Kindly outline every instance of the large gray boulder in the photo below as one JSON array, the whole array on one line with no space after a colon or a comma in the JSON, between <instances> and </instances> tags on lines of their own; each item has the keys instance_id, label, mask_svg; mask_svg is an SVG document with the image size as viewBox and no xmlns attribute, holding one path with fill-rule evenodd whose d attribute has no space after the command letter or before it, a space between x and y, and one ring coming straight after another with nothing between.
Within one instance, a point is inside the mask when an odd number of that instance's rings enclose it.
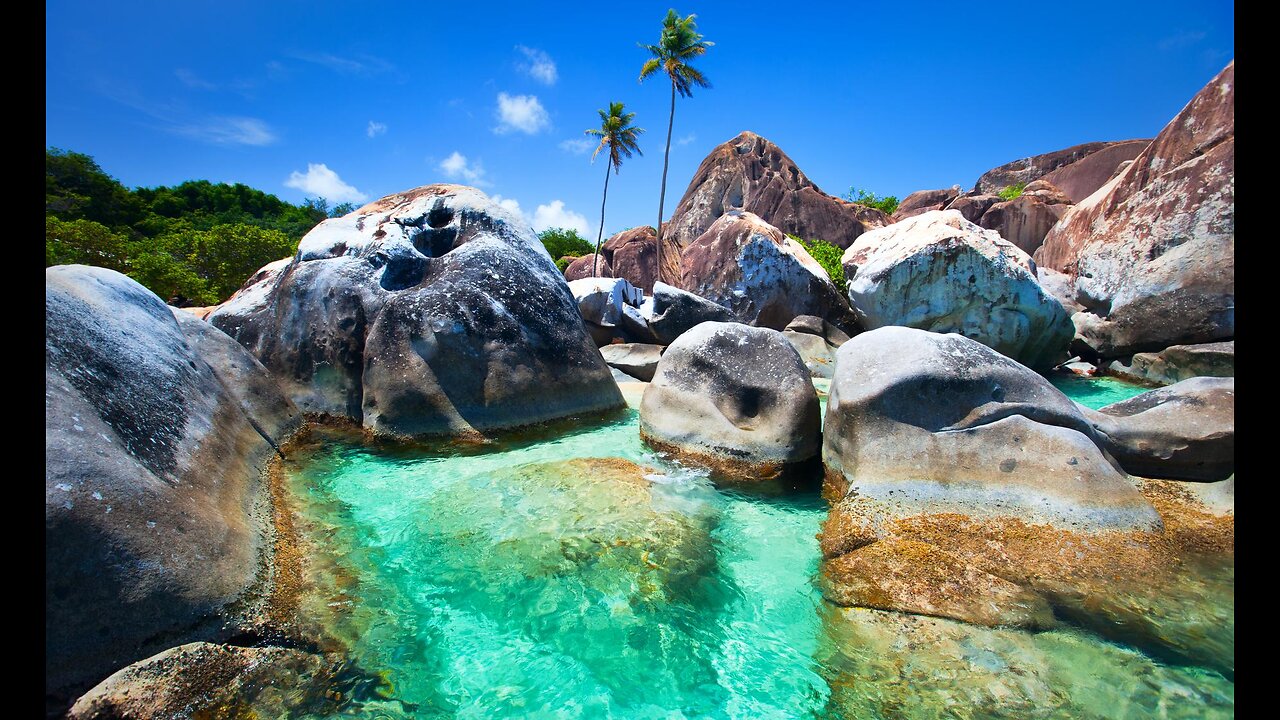
<instances>
[{"instance_id":1,"label":"large gray boulder","mask_svg":"<svg viewBox=\"0 0 1280 720\"><path fill-rule=\"evenodd\" d=\"M710 467L716 476L729 481L765 486L775 482L787 482L807 470L818 453L820 428L819 403L807 370L799 355L778 331L735 323L705 322L685 333L667 348L643 397L640 410L640 438L656 448Z\"/></svg>"},{"instance_id":2,"label":"large gray boulder","mask_svg":"<svg viewBox=\"0 0 1280 720\"><path fill-rule=\"evenodd\" d=\"M685 249L681 261L681 286L687 290L730 309L738 322L781 330L798 315L819 315L849 333L856 332L856 322L846 301L825 271L802 246L751 212L729 211L714 222L710 228Z\"/></svg>"},{"instance_id":3,"label":"large gray boulder","mask_svg":"<svg viewBox=\"0 0 1280 720\"><path fill-rule=\"evenodd\" d=\"M209 321L236 339L260 359L303 410L352 419L379 435L403 437L479 434L622 405L623 400L583 324L573 294L527 222L472 188L438 183L385 197L345 216L324 221L302 239L297 256L279 274L245 290L210 315Z\"/></svg>"},{"instance_id":4,"label":"large gray boulder","mask_svg":"<svg viewBox=\"0 0 1280 720\"><path fill-rule=\"evenodd\" d=\"M252 597L262 597L270 555L269 494L263 471L278 445L301 424L301 414L279 390L264 367L232 339L191 314L173 309L133 280L112 270L76 265L46 269L46 469L45 540L46 696L67 701L119 668L180 641L224 639L254 622Z\"/></svg>"},{"instance_id":5,"label":"large gray boulder","mask_svg":"<svg viewBox=\"0 0 1280 720\"><path fill-rule=\"evenodd\" d=\"M640 343L620 343L601 347L600 351L606 362L612 368L621 370L633 379L648 382L652 380L664 349L660 345Z\"/></svg>"},{"instance_id":6,"label":"large gray boulder","mask_svg":"<svg viewBox=\"0 0 1280 720\"><path fill-rule=\"evenodd\" d=\"M1207 482L1221 481L1234 474L1234 378L1199 377L1186 380L1106 406L1097 411L1081 408L1102 437L1104 446L1128 473L1144 477Z\"/></svg>"},{"instance_id":7,"label":"large gray boulder","mask_svg":"<svg viewBox=\"0 0 1280 720\"><path fill-rule=\"evenodd\" d=\"M646 300L640 309L642 315L657 344L669 345L685 332L704 322L731 322L734 318L733 313L727 308L692 293L662 282L655 282L652 297Z\"/></svg>"},{"instance_id":8,"label":"large gray boulder","mask_svg":"<svg viewBox=\"0 0 1280 720\"><path fill-rule=\"evenodd\" d=\"M1103 451L1095 431L1077 406L1039 375L971 339L902 327L887 327L860 334L841 347L829 396L823 434L824 494L834 504L823 534L825 595L837 603L950 617L980 624L1044 627L1053 622L1047 599L1018 578L1026 570L1000 552L999 543L1020 547L1034 527L1048 538L1058 532L1131 534L1159 531L1161 517ZM945 537L975 533L988 539L1000 563L954 551Z\"/></svg>"},{"instance_id":9,"label":"large gray boulder","mask_svg":"<svg viewBox=\"0 0 1280 720\"><path fill-rule=\"evenodd\" d=\"M865 329L899 325L937 332L957 332L978 341L1025 365L1045 369L1066 359L1066 350L1075 332L1069 316L1060 303L1039 285L1031 258L995 233L965 220L957 211L932 211L865 234L844 252L842 262L848 282L848 296L855 315Z\"/></svg>"},{"instance_id":10,"label":"large gray boulder","mask_svg":"<svg viewBox=\"0 0 1280 720\"><path fill-rule=\"evenodd\" d=\"M1234 61L1207 84L1124 171L1075 207L1052 229L1035 255L1037 263L1068 273L1076 282L1078 299L1095 317L1095 322L1081 323L1082 337L1099 357L1110 358L1160 350L1174 344L1200 344L1234 338Z\"/></svg>"}]
</instances>

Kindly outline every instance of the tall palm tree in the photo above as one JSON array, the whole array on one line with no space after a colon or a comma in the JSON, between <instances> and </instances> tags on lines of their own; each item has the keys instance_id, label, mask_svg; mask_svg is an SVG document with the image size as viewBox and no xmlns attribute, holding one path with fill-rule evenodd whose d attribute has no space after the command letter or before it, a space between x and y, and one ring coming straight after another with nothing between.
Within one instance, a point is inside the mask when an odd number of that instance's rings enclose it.
<instances>
[{"instance_id":1,"label":"tall palm tree","mask_svg":"<svg viewBox=\"0 0 1280 720\"><path fill-rule=\"evenodd\" d=\"M624 102L610 102L608 112L602 109L598 111L601 121L600 128L587 129L584 133L601 139L591 158L592 163L603 148L609 146L608 158L602 203L601 218L593 263L592 278L597 276L599 258L603 232L609 179L609 168L613 169L616 175L619 171L623 157L630 158L634 152L642 155L637 143L638 134L645 133L644 129L631 126L635 113L624 113Z\"/></svg>"},{"instance_id":2,"label":"tall palm tree","mask_svg":"<svg viewBox=\"0 0 1280 720\"><path fill-rule=\"evenodd\" d=\"M670 9L664 20L659 45L639 45L654 56L645 62L639 76L640 82L661 70L671 79L671 107L664 159L657 229L657 241L656 256L658 265L656 279L661 280L661 260L662 222L670 145L673 125L676 94L690 98L692 85L710 89L710 84L700 71L690 66L689 62L705 53L714 43L702 40L703 35L697 34L694 13L682 19L674 9Z\"/></svg>"}]
</instances>

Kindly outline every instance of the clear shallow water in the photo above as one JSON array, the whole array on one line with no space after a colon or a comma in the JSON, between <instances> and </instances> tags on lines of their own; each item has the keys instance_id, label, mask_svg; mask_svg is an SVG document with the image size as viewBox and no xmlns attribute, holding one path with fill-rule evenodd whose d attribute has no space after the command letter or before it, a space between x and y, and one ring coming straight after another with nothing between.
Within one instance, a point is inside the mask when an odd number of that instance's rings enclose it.
<instances>
[{"instance_id":1,"label":"clear shallow water","mask_svg":"<svg viewBox=\"0 0 1280 720\"><path fill-rule=\"evenodd\" d=\"M1008 717L1105 716L1110 696L1145 688L1146 700L1117 716L1156 716L1168 689L1194 717L1232 712L1234 684L1207 670L1163 667L1140 653L1074 629L1044 633L983 629L929 619L928 633L906 615L836 609L823 602L815 584L819 555L816 538L827 507L815 493L785 498L760 498L715 489L700 473L663 461L638 440L639 385L630 387L627 410L603 421L563 427L552 436L509 440L495 447L434 453L367 447L334 433L293 456L287 466L304 533L316 547L311 573L321 589L304 601L304 611L323 625L362 670L381 679L348 699L342 713L357 717L558 718L773 718L936 717L968 714L947 708L1006 708Z\"/></svg>"},{"instance_id":2,"label":"clear shallow water","mask_svg":"<svg viewBox=\"0 0 1280 720\"><path fill-rule=\"evenodd\" d=\"M1089 408L1096 409L1124 400L1152 389L1112 377L1087 378L1075 375L1055 373L1049 377L1051 383L1074 401Z\"/></svg>"}]
</instances>

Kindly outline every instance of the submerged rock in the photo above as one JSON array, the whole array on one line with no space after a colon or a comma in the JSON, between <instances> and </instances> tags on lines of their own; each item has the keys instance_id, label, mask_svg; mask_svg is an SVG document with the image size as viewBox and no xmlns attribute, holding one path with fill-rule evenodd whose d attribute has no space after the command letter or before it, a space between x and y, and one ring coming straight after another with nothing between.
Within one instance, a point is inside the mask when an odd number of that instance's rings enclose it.
<instances>
[{"instance_id":1,"label":"submerged rock","mask_svg":"<svg viewBox=\"0 0 1280 720\"><path fill-rule=\"evenodd\" d=\"M738 322L782 331L797 315L812 315L825 318L848 333L856 332L856 322L847 303L824 270L802 246L751 212L729 211L714 222L708 230L685 248L681 261L681 287L731 310Z\"/></svg>"},{"instance_id":2,"label":"submerged rock","mask_svg":"<svg viewBox=\"0 0 1280 720\"><path fill-rule=\"evenodd\" d=\"M119 670L77 700L68 713L68 720L105 720L124 717L133 720L215 717L263 717L302 711L324 714L339 710L337 698L326 693L342 667L337 659L279 647L248 648L197 642L175 647Z\"/></svg>"},{"instance_id":3,"label":"submerged rock","mask_svg":"<svg viewBox=\"0 0 1280 720\"><path fill-rule=\"evenodd\" d=\"M621 397L582 322L574 296L528 224L475 189L439 183L388 196L343 217L325 220L303 238L296 258L278 274L248 287L210 316L210 322L232 336L259 358L303 410L352 419L377 434L391 436L473 435L623 405Z\"/></svg>"},{"instance_id":4,"label":"submerged rock","mask_svg":"<svg viewBox=\"0 0 1280 720\"><path fill-rule=\"evenodd\" d=\"M1035 256L1038 263L1068 273L1077 282L1078 298L1097 319L1081 327L1081 336L1100 357L1109 358L1162 349L1171 345L1216 342L1234 337L1234 61L1204 87L1125 170L1076 207L1048 235Z\"/></svg>"},{"instance_id":5,"label":"submerged rock","mask_svg":"<svg viewBox=\"0 0 1280 720\"><path fill-rule=\"evenodd\" d=\"M183 640L227 638L246 625L267 580L261 573L269 556L269 491L261 473L280 443L300 425L301 415L264 368L232 339L189 313L173 309L133 280L112 270L77 265L46 268L46 481L45 492L46 696L69 699L121 667Z\"/></svg>"},{"instance_id":6,"label":"submerged rock","mask_svg":"<svg viewBox=\"0 0 1280 720\"><path fill-rule=\"evenodd\" d=\"M1064 360L1074 329L1067 313L1056 299L1039 286L1031 258L995 233L976 226L954 211L929 212L863 235L843 253L842 262L848 282L848 298L862 327L905 326L935 332L958 332L1026 365L1044 369Z\"/></svg>"},{"instance_id":7,"label":"submerged rock","mask_svg":"<svg viewBox=\"0 0 1280 720\"><path fill-rule=\"evenodd\" d=\"M776 331L737 323L706 323L699 325L673 342L663 355L654 378L646 390L640 409L640 436L647 444L711 468L716 477L735 482L764 485L805 473L818 451L820 423L818 398L809 379L809 372L793 347Z\"/></svg>"}]
</instances>

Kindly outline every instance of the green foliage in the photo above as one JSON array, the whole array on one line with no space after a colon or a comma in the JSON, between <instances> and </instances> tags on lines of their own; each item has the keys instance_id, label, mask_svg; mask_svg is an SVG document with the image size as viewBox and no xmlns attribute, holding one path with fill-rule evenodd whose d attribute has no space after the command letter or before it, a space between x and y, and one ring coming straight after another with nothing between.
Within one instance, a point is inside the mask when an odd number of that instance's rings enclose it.
<instances>
[{"instance_id":1,"label":"green foliage","mask_svg":"<svg viewBox=\"0 0 1280 720\"><path fill-rule=\"evenodd\" d=\"M568 267L574 260L579 258L575 256L562 256L555 261L556 266L562 274L565 273Z\"/></svg>"},{"instance_id":2,"label":"green foliage","mask_svg":"<svg viewBox=\"0 0 1280 720\"><path fill-rule=\"evenodd\" d=\"M845 200L877 209L889 216L897 209L900 200L895 196L878 197L875 193L862 189L851 187L849 191L842 196Z\"/></svg>"},{"instance_id":3,"label":"green foliage","mask_svg":"<svg viewBox=\"0 0 1280 720\"><path fill-rule=\"evenodd\" d=\"M578 234L576 230L560 228L549 228L537 234L552 258L561 258L567 256L576 257L592 253L593 249L592 245Z\"/></svg>"},{"instance_id":4,"label":"green foliage","mask_svg":"<svg viewBox=\"0 0 1280 720\"><path fill-rule=\"evenodd\" d=\"M1020 182L1013 185L1007 186L996 193L997 195L1006 201L1012 200L1022 195L1027 183L1023 182Z\"/></svg>"},{"instance_id":5,"label":"green foliage","mask_svg":"<svg viewBox=\"0 0 1280 720\"><path fill-rule=\"evenodd\" d=\"M822 239L807 240L788 234L788 237L797 242L822 266L836 287L843 296L846 292L847 282L841 261L844 250Z\"/></svg>"},{"instance_id":6,"label":"green foliage","mask_svg":"<svg viewBox=\"0 0 1280 720\"><path fill-rule=\"evenodd\" d=\"M639 78L640 82L660 71L669 77L676 92L683 97L690 97L692 86L710 88L710 83L700 71L689 64L694 59L705 54L714 43L702 40L702 35L697 32L694 13L682 19L674 9L670 9L664 20L659 43L655 45L639 44L653 56L644 63Z\"/></svg>"},{"instance_id":7,"label":"green foliage","mask_svg":"<svg viewBox=\"0 0 1280 720\"><path fill-rule=\"evenodd\" d=\"M352 212L354 205L345 202L330 209L325 198L309 199L297 206L245 185L190 181L171 187L127 189L87 155L51 148L46 151L46 265L77 263L106 267L129 275L167 301L176 304L215 304L224 300L261 266L294 253L301 237L323 219Z\"/></svg>"}]
</instances>

